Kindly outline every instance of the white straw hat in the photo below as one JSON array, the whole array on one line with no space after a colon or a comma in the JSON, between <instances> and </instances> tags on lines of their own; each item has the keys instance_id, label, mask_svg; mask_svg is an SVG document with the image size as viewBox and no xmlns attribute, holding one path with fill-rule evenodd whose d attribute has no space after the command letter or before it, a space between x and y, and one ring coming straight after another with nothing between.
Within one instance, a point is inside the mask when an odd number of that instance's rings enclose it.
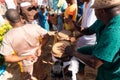
<instances>
[{"instance_id":1,"label":"white straw hat","mask_svg":"<svg viewBox=\"0 0 120 80\"><path fill-rule=\"evenodd\" d=\"M91 6L92 8L99 9L104 8L108 8L116 6L120 4L120 0L95 0L94 4Z\"/></svg>"}]
</instances>

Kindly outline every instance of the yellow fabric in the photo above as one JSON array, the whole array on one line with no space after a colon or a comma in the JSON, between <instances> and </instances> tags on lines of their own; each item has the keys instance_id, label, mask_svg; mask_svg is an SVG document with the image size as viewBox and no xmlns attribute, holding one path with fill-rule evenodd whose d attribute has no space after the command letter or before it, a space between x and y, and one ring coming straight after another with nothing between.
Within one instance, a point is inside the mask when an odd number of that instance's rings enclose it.
<instances>
[{"instance_id":1,"label":"yellow fabric","mask_svg":"<svg viewBox=\"0 0 120 80\"><path fill-rule=\"evenodd\" d=\"M65 23L64 22L64 26L65 30L70 30L71 28L69 24Z\"/></svg>"},{"instance_id":2,"label":"yellow fabric","mask_svg":"<svg viewBox=\"0 0 120 80\"><path fill-rule=\"evenodd\" d=\"M64 0L59 0L57 6L60 7L62 6Z\"/></svg>"},{"instance_id":3,"label":"yellow fabric","mask_svg":"<svg viewBox=\"0 0 120 80\"><path fill-rule=\"evenodd\" d=\"M73 5L68 6L64 13L64 17L66 18L70 17L68 16L70 15L74 16L72 18L73 21L76 21L77 11L77 4L73 4ZM66 30L70 30L71 29L70 25L69 25L66 23L64 23L64 26Z\"/></svg>"}]
</instances>

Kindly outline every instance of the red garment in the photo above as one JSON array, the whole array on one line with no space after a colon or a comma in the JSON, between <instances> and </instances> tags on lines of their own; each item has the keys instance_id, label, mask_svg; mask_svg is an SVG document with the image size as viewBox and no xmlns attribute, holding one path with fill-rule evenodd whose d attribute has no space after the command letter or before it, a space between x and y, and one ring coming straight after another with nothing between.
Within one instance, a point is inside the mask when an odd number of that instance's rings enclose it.
<instances>
[{"instance_id":1,"label":"red garment","mask_svg":"<svg viewBox=\"0 0 120 80\"><path fill-rule=\"evenodd\" d=\"M5 0L0 0L0 4L4 4L5 2Z\"/></svg>"}]
</instances>

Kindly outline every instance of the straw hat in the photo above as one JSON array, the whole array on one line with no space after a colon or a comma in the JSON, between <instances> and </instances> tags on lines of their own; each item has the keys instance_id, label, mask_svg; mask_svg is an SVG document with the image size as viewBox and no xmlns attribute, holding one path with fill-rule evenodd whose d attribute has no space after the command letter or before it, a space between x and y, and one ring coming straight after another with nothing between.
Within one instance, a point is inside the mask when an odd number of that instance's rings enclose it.
<instances>
[{"instance_id":1,"label":"straw hat","mask_svg":"<svg viewBox=\"0 0 120 80\"><path fill-rule=\"evenodd\" d=\"M120 4L120 0L95 0L94 5L93 3L92 8L99 9L104 8L108 8L116 6Z\"/></svg>"},{"instance_id":2,"label":"straw hat","mask_svg":"<svg viewBox=\"0 0 120 80\"><path fill-rule=\"evenodd\" d=\"M58 40L69 40L69 36L71 35L71 31L61 30L63 31L58 32L58 38L57 36Z\"/></svg>"},{"instance_id":3,"label":"straw hat","mask_svg":"<svg viewBox=\"0 0 120 80\"><path fill-rule=\"evenodd\" d=\"M64 44L65 47L70 46L70 42L66 41L60 41L56 43L55 43L52 48L52 54L55 58L56 57L60 58L66 55L62 55L64 54L64 50L63 50L59 47L62 47Z\"/></svg>"}]
</instances>

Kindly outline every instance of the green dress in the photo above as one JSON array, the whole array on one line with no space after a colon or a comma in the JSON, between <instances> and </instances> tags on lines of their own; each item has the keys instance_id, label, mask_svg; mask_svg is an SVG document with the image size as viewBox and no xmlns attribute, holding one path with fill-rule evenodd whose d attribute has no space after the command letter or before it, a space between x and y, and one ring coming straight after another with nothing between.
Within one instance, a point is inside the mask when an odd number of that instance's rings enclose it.
<instances>
[{"instance_id":1,"label":"green dress","mask_svg":"<svg viewBox=\"0 0 120 80\"><path fill-rule=\"evenodd\" d=\"M89 46L83 47L78 49L78 52L81 52L93 55L98 58L102 60L105 63L98 68L98 72L97 75L96 80L120 80L120 51L119 53L120 45L120 15L118 15L114 17L105 28L104 25L100 20L98 20L88 29L91 31L96 33L97 43L97 44L93 46Z\"/></svg>"}]
</instances>

